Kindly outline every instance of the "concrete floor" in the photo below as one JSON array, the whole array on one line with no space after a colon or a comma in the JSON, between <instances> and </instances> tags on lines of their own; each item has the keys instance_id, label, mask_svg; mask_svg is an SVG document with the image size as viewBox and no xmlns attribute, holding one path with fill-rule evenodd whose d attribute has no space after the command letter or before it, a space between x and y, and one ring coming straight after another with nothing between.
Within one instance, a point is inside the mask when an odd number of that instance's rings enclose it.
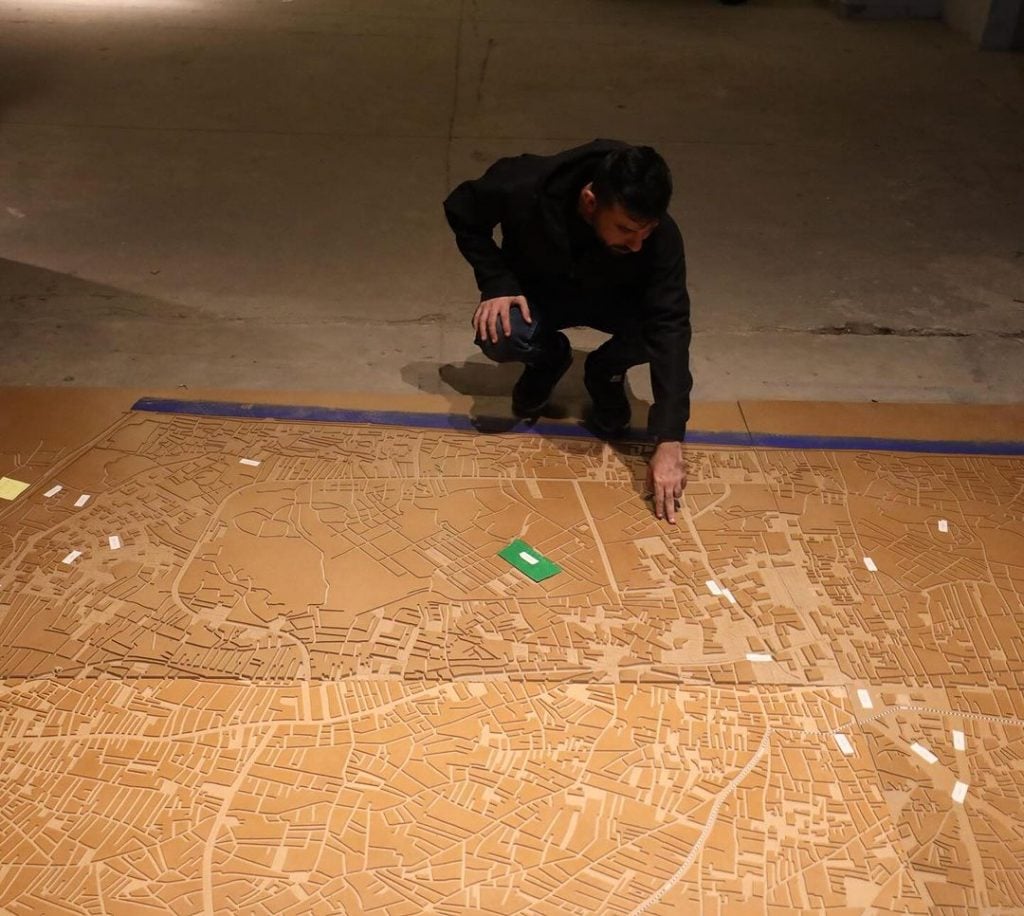
<instances>
[{"instance_id":1,"label":"concrete floor","mask_svg":"<svg viewBox=\"0 0 1024 916\"><path fill-rule=\"evenodd\" d=\"M686 236L694 312L695 397L983 402L1024 401L1024 55L980 53L939 22L850 22L813 3L757 0L740 7L672 0L293 0L1 0L0 16L0 385L223 386L501 395L516 374L476 356L467 323L477 298L470 272L456 251L439 206L449 188L503 154L553 151L602 135L655 144L673 167L678 190L673 209ZM631 379L641 397L649 390L642 370ZM600 335L579 331L575 343L590 346Z\"/></svg>"}]
</instances>

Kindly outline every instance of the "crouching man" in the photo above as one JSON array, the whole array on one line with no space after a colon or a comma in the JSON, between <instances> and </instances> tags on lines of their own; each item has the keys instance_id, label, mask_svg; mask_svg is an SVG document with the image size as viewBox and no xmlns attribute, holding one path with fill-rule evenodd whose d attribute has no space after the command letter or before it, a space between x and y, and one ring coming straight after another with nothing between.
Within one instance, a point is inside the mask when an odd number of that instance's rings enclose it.
<instances>
[{"instance_id":1,"label":"crouching man","mask_svg":"<svg viewBox=\"0 0 1024 916\"><path fill-rule=\"evenodd\" d=\"M524 369L512 392L513 412L524 419L539 416L572 361L571 345L562 330L569 327L592 327L611 337L586 357L584 381L593 403L587 422L598 435L613 439L630 425L630 407L624 385L627 369L649 362L654 400L648 419L648 431L655 443L647 475L656 515L673 523L686 478L683 450L692 384L689 362L691 328L682 233L667 211L672 191L671 173L661 156L650 147L637 147L611 140L598 140L553 156L526 155L498 160L480 178L461 183L445 201L445 212L461 252L473 268L482 299L472 319L479 347L492 361L524 363ZM494 241L494 227L501 227L501 245Z\"/></svg>"}]
</instances>

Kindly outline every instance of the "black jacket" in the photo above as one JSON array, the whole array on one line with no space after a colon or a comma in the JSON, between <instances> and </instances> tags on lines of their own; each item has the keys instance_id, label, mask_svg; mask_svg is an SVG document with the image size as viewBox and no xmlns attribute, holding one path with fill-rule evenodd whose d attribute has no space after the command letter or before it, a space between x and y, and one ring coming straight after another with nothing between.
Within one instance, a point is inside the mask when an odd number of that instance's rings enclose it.
<instances>
[{"instance_id":1,"label":"black jacket","mask_svg":"<svg viewBox=\"0 0 1024 916\"><path fill-rule=\"evenodd\" d=\"M461 252L472 266L483 299L541 292L547 297L585 308L633 308L649 353L654 402L648 421L650 435L660 440L682 440L689 417L692 377L689 369L690 305L686 288L683 240L675 222L667 213L637 253L618 256L606 254L574 260L568 224L575 199L599 159L612 150L626 146L618 141L598 140L553 156L524 155L497 160L482 177L458 185L443 205ZM502 232L501 248L494 242L493 229L500 224Z\"/></svg>"}]
</instances>

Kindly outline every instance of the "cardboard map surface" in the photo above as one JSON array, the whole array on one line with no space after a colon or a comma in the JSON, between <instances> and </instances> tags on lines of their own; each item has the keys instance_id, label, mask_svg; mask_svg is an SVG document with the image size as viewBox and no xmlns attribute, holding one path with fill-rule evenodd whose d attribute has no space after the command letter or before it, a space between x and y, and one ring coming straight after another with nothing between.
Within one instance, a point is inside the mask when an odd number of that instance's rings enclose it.
<instances>
[{"instance_id":1,"label":"cardboard map surface","mask_svg":"<svg viewBox=\"0 0 1024 916\"><path fill-rule=\"evenodd\" d=\"M656 521L642 495L644 452L577 440L397 428L186 417L133 413L71 456L28 455L18 473L36 484L0 511L0 907L10 913L552 913L1024 912L1024 462L1011 458L689 447L690 476L678 527ZM563 567L557 577L535 584L497 556L517 537Z\"/></svg>"}]
</instances>

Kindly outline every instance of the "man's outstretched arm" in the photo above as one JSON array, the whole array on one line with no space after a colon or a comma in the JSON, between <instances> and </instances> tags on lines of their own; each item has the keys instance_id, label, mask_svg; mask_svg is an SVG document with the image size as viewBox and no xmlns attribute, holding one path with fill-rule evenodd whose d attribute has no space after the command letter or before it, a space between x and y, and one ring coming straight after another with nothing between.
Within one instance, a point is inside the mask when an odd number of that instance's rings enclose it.
<instances>
[{"instance_id":1,"label":"man's outstretched arm","mask_svg":"<svg viewBox=\"0 0 1024 916\"><path fill-rule=\"evenodd\" d=\"M686 472L682 445L690 412L690 396L692 381L689 365L689 351L692 334L690 319L690 304L686 286L685 258L682 240L675 223L665 226L670 232L661 240L661 249L647 291L648 316L645 325L645 336L650 356L650 367L654 402L650 412L648 430L656 445L649 466L648 483L653 495L656 516L675 524L676 504L686 484Z\"/></svg>"}]
</instances>

